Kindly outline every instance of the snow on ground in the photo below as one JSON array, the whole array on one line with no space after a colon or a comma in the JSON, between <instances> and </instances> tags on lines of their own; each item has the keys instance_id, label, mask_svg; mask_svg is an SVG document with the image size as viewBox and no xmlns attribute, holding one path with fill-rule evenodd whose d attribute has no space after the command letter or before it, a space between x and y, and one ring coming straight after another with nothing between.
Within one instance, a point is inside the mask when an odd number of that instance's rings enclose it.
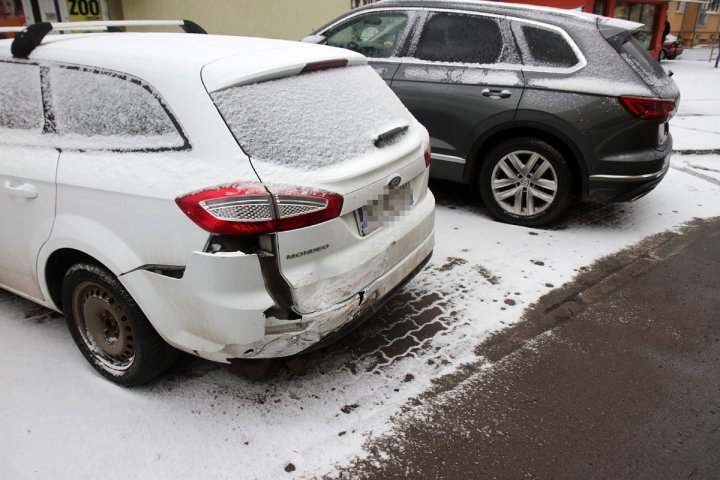
<instances>
[{"instance_id":1,"label":"snow on ground","mask_svg":"<svg viewBox=\"0 0 720 480\"><path fill-rule=\"evenodd\" d=\"M631 204L574 207L561 225L551 229L527 229L493 222L470 192L451 184L433 183L438 201L436 247L432 263L361 330L326 351L311 355L308 375L297 378L283 371L267 382L253 382L238 377L211 363L185 356L169 374L152 385L131 390L115 386L97 375L78 353L61 317L8 293L0 292L0 468L3 477L16 480L42 478L95 479L99 474L116 478L294 478L322 474L362 453L363 441L393 428L389 418L412 398L429 387L432 380L475 358L472 348L494 331L519 320L525 307L599 258L656 233L675 228L694 218L720 215L720 156L674 156L668 175L655 191ZM720 103L713 72L696 75L676 61L672 64L683 93L682 113L672 122L676 142L696 148L691 130L676 126L682 115L703 114L702 130L717 128L715 110L703 110L703 100ZM705 85L698 94L691 85Z\"/></svg>"},{"instance_id":2,"label":"snow on ground","mask_svg":"<svg viewBox=\"0 0 720 480\"><path fill-rule=\"evenodd\" d=\"M720 184L720 162L717 155L677 155L674 160L674 166L678 169L692 173L700 178L704 178L711 182L715 182L716 184Z\"/></svg>"},{"instance_id":3,"label":"snow on ground","mask_svg":"<svg viewBox=\"0 0 720 480\"><path fill-rule=\"evenodd\" d=\"M667 60L662 63L663 67L674 72L673 78L680 88L681 92L681 98L678 112L671 122L671 130L675 139L674 146L675 150L703 150L720 149L720 80L720 68L714 68L714 61L708 62L711 53L709 48L696 48L685 50L681 56L673 60Z\"/></svg>"},{"instance_id":4,"label":"snow on ground","mask_svg":"<svg viewBox=\"0 0 720 480\"><path fill-rule=\"evenodd\" d=\"M417 306L402 314L404 301L392 302L380 315L388 324L371 323L364 330L365 342L340 348L314 356L308 376L298 378L282 372L268 382L250 382L205 361L185 359L170 374L153 385L130 390L113 385L94 373L76 349L60 317L9 294L0 293L0 349L3 353L0 368L0 465L7 478L95 478L99 470L116 477L171 478L286 478L327 472L334 464L360 454L365 435L387 432L389 417L410 398L428 387L432 378L451 371L462 362L475 359L472 348L492 331L519 320L524 308L598 258L652 234L677 227L694 218L720 215L720 185L695 176L691 163L681 163L691 174L673 168L657 190L633 204L576 207L564 224L552 230L526 229L493 222L482 208L452 185L438 183L437 246L432 264L400 294ZM422 327L399 328L409 319L397 316L428 318ZM702 159L720 166L720 156ZM297 468L292 474L284 471L290 462Z\"/></svg>"}]
</instances>

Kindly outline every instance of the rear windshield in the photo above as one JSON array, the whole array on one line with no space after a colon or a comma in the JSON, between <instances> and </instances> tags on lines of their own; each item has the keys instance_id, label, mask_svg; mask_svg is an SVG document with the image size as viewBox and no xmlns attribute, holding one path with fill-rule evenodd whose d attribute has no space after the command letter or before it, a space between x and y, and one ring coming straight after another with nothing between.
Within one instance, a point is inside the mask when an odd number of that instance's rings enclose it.
<instances>
[{"instance_id":1,"label":"rear windshield","mask_svg":"<svg viewBox=\"0 0 720 480\"><path fill-rule=\"evenodd\" d=\"M631 35L622 47L620 53L623 58L638 75L650 86L661 86L668 82L669 78L664 70L656 60L650 56L646 49Z\"/></svg>"},{"instance_id":2,"label":"rear windshield","mask_svg":"<svg viewBox=\"0 0 720 480\"><path fill-rule=\"evenodd\" d=\"M368 66L353 66L303 74L271 81L235 87L211 94L212 99L240 145L251 159L279 165L313 170L341 163L377 151L374 141L378 135L394 127L411 124L412 116L380 77Z\"/></svg>"}]
</instances>

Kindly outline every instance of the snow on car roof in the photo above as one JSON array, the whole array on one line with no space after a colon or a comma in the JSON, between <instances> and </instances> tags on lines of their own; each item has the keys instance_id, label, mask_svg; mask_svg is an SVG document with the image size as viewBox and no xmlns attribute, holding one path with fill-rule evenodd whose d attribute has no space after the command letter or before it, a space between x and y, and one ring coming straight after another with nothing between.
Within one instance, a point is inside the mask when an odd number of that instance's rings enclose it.
<instances>
[{"instance_id":1,"label":"snow on car roof","mask_svg":"<svg viewBox=\"0 0 720 480\"><path fill-rule=\"evenodd\" d=\"M49 60L124 71L142 76L143 71L171 70L176 71L198 70L203 66L216 60L227 57L272 50L275 57L285 57L291 62L295 52L302 51L309 57L315 52L324 57L322 53L326 47L290 41L248 37L175 33L96 33L84 34L47 35L40 46L29 55L29 60ZM0 58L11 58L10 47L13 40L0 40ZM339 58L355 58L353 52L338 49L335 56Z\"/></svg>"},{"instance_id":2,"label":"snow on car roof","mask_svg":"<svg viewBox=\"0 0 720 480\"><path fill-rule=\"evenodd\" d=\"M377 5L423 3L447 6L459 5L511 9L515 10L562 15L593 23L600 21L606 23L611 23L613 26L630 30L634 30L643 26L643 24L626 20L605 17L585 12L575 9L566 9L554 7L535 5L512 3L500 2L487 0L383 0L374 4Z\"/></svg>"},{"instance_id":3,"label":"snow on car roof","mask_svg":"<svg viewBox=\"0 0 720 480\"><path fill-rule=\"evenodd\" d=\"M583 12L578 10L564 9L553 7L534 5L500 2L485 0L449 0L445 1L441 0L382 0L374 5L380 5L392 3L431 3L452 5L452 4L508 8L561 14L577 18L588 21L595 21L596 15Z\"/></svg>"}]
</instances>

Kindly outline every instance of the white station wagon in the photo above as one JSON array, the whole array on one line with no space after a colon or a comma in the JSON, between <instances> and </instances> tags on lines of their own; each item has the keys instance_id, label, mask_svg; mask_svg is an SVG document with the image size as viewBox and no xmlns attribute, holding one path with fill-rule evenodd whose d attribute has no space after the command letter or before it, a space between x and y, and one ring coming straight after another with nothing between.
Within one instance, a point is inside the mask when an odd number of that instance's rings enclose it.
<instances>
[{"instance_id":1,"label":"white station wagon","mask_svg":"<svg viewBox=\"0 0 720 480\"><path fill-rule=\"evenodd\" d=\"M44 36L54 25L36 23L13 39L0 40L0 287L52 309L63 312L76 343L89 362L104 376L123 385L141 384L160 374L171 364L178 349L218 362L289 356L328 344L375 312L390 294L415 275L430 257L434 244L434 199L427 187L430 158L428 134L360 55L343 49L276 40L181 33L94 33ZM178 21L188 31L198 30L193 23ZM130 24L105 22L100 28ZM55 30L71 27L56 23Z\"/></svg>"}]
</instances>

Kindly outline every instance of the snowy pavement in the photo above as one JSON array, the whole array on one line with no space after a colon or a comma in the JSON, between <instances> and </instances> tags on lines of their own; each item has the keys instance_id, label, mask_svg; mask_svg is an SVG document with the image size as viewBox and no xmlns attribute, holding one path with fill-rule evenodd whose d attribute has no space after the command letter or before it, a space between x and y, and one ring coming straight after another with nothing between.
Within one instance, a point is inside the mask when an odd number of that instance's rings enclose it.
<instances>
[{"instance_id":1,"label":"snowy pavement","mask_svg":"<svg viewBox=\"0 0 720 480\"><path fill-rule=\"evenodd\" d=\"M491 332L520 319L524 308L601 257L652 234L677 227L694 218L720 215L720 185L705 179L707 163L720 166L720 156L680 163L676 159L667 177L653 193L632 204L577 207L565 223L551 230L526 229L493 222L468 192L449 184L434 184L437 197L437 246L432 263L371 322L349 339L309 359L309 375L297 378L283 371L270 381L258 383L242 379L211 363L186 357L170 374L151 386L129 390L113 385L96 374L77 351L60 317L8 293L0 293L0 349L3 353L0 374L0 465L9 478L95 478L99 470L109 471L113 477L180 478L274 478L323 474L361 452L366 436L388 432L390 418L402 406L431 385L432 379L450 372L464 362L477 360L472 349Z\"/></svg>"},{"instance_id":2,"label":"snowy pavement","mask_svg":"<svg viewBox=\"0 0 720 480\"><path fill-rule=\"evenodd\" d=\"M720 68L714 68L714 60L709 63L710 53L710 48L695 48L685 50L681 56L673 60L667 60L662 62L663 67L674 72L673 78L680 88L681 92L681 98L678 112L671 122L675 150L720 150Z\"/></svg>"},{"instance_id":3,"label":"snowy pavement","mask_svg":"<svg viewBox=\"0 0 720 480\"><path fill-rule=\"evenodd\" d=\"M0 470L2 477L17 480L43 478L95 479L99 475L115 478L297 478L324 474L362 454L365 440L393 429L392 418L402 407L413 408L412 399L430 387L435 379L469 361L478 361L473 348L493 332L520 319L524 309L550 290L568 281L599 258L656 233L677 228L696 217L720 216L720 155L674 156L668 175L655 191L632 204L575 207L561 225L546 230L522 228L493 222L470 191L448 183L431 184L438 200L436 249L430 265L365 326L349 338L307 359L309 374L298 378L282 370L269 381L255 382L239 378L217 365L185 356L170 373L149 387L130 389L115 386L96 374L76 349L61 317L8 293L0 292ZM712 109L702 112L700 106L720 100L716 84L694 111L687 106L673 122L676 144L694 146L693 130L677 125L679 119L700 112L702 131L719 127ZM684 102L700 94L682 84L680 60L671 62L682 89ZM715 72L707 72L693 83L711 85Z\"/></svg>"}]
</instances>

